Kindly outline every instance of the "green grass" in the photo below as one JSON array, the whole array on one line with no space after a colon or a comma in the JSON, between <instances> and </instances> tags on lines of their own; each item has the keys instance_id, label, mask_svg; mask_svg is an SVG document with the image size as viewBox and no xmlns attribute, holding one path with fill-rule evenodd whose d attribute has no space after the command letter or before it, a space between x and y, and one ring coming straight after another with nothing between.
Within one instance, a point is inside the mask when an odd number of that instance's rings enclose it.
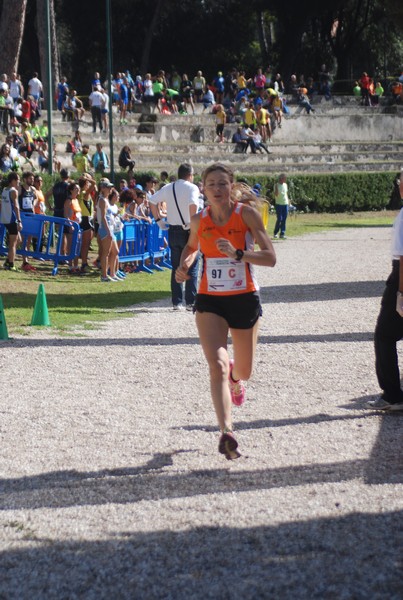
<instances>
[{"instance_id":1,"label":"green grass","mask_svg":"<svg viewBox=\"0 0 403 600\"><path fill-rule=\"evenodd\" d=\"M100 283L98 270L86 276L72 276L68 274L65 267L61 267L59 274L55 278L51 274L51 267L37 262L38 271L27 273L23 272L13 273L0 269L0 289L9 336L17 333L29 335L36 329L30 326L38 288L40 283L44 284L50 320L53 330L62 335L83 335L85 331L94 327L97 322L124 317L133 314L126 308L141 303L149 303L170 295L170 271L156 272L152 275L141 273L129 274L124 282L106 284ZM390 227L397 213L392 211L346 214L300 214L290 217L287 222L287 237L299 236L309 233L351 227ZM269 218L268 232L272 234L276 215L271 214Z\"/></svg>"},{"instance_id":2,"label":"green grass","mask_svg":"<svg viewBox=\"0 0 403 600\"><path fill-rule=\"evenodd\" d=\"M397 215L396 211L376 211L372 212L346 213L334 214L322 213L318 214L314 213L308 214L303 213L291 216L287 219L287 236L292 237L306 234L343 228L364 227L390 227ZM276 220L275 214L271 214L269 220L268 230L271 234Z\"/></svg>"},{"instance_id":3,"label":"green grass","mask_svg":"<svg viewBox=\"0 0 403 600\"><path fill-rule=\"evenodd\" d=\"M73 328L81 328L87 330L93 327L92 323L115 318L122 318L132 313L123 310L138 303L150 303L158 299L168 296L170 288L170 271L156 272L152 275L143 273L129 274L125 281L107 284L99 282L99 271L83 276L74 276L67 274L65 268L61 268L59 275L52 277L50 267L40 265L35 273L0 271L0 288L9 336L16 333L29 335L36 328L30 326L39 285L43 282L51 324L60 334L71 334Z\"/></svg>"}]
</instances>

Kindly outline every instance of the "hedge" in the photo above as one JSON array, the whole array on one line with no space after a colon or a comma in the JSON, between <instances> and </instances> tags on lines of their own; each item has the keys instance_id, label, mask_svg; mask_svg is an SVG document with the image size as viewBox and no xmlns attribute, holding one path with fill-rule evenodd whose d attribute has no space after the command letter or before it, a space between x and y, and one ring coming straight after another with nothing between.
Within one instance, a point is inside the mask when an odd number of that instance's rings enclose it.
<instances>
[{"instance_id":1,"label":"hedge","mask_svg":"<svg viewBox=\"0 0 403 600\"><path fill-rule=\"evenodd\" d=\"M358 173L316 174L311 175L287 174L287 180L289 187L289 194L293 204L301 211L308 212L326 212L337 213L341 212L382 210L386 208L399 208L401 204L397 190L396 181L400 175L389 172L363 172ZM274 205L273 189L278 177L273 175L263 176L244 176L237 174L237 180L247 182L251 187L256 183L260 183L262 187L262 192ZM137 182L144 185L146 178L151 175L158 177L160 173L155 173L151 171L137 171L133 174ZM43 188L45 192L51 187L58 176L43 173ZM122 178L127 178L127 174L121 171L115 173L114 182L117 187ZM97 174L95 178L99 179L102 176ZM71 173L73 178L78 174ZM104 175L110 177L109 172Z\"/></svg>"},{"instance_id":2,"label":"hedge","mask_svg":"<svg viewBox=\"0 0 403 600\"><path fill-rule=\"evenodd\" d=\"M299 175L286 174L289 187L289 195L293 203L299 210L307 212L331 212L362 211L383 210L391 204L396 185L396 179L400 176L390 172L365 172L361 173L350 173ZM248 178L238 177L238 179L246 181L250 185L260 183L268 199L273 203L273 187L278 178L273 176Z\"/></svg>"}]
</instances>

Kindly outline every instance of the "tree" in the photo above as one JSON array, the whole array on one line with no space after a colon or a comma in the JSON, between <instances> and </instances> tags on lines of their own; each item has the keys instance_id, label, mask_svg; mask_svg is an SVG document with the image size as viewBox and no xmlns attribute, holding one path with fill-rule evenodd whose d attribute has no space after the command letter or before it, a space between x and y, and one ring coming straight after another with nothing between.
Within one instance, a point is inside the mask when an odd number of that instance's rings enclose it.
<instances>
[{"instance_id":1,"label":"tree","mask_svg":"<svg viewBox=\"0 0 403 600\"><path fill-rule=\"evenodd\" d=\"M45 18L46 20L46 3L49 2L50 15L51 45L51 64L52 68L53 84L57 84L60 78L60 72L59 59L56 36L55 12L53 0L37 0L36 5L37 9L36 22L36 28L39 48L40 68L41 75L44 86L44 96L46 99L49 82L47 80L47 51L48 41L46 35Z\"/></svg>"},{"instance_id":2,"label":"tree","mask_svg":"<svg viewBox=\"0 0 403 600\"><path fill-rule=\"evenodd\" d=\"M19 61L25 22L26 9L27 5L27 0L12 0L14 1L4 2L1 13L0 24L0 72L10 74L14 72L18 72Z\"/></svg>"}]
</instances>

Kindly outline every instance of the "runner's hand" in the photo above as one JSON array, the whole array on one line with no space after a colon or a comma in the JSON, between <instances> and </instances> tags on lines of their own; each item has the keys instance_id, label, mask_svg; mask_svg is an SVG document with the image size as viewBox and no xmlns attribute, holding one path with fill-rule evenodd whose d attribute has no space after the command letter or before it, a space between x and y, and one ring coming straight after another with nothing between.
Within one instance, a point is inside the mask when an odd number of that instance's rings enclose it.
<instances>
[{"instance_id":1,"label":"runner's hand","mask_svg":"<svg viewBox=\"0 0 403 600\"><path fill-rule=\"evenodd\" d=\"M216 245L219 251L227 256L231 258L236 258L236 253L235 255L236 250L234 246L230 243L230 241L224 238L220 238L216 241Z\"/></svg>"},{"instance_id":2,"label":"runner's hand","mask_svg":"<svg viewBox=\"0 0 403 600\"><path fill-rule=\"evenodd\" d=\"M182 283L190 279L190 275L188 275L188 270L184 267L178 267L175 272L175 279L177 283Z\"/></svg>"}]
</instances>

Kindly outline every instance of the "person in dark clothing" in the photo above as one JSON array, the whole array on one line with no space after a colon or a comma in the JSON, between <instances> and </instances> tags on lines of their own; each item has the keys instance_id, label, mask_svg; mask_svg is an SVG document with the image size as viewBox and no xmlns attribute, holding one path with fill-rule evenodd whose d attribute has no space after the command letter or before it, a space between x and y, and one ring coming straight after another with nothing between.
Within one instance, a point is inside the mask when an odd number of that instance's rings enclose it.
<instances>
[{"instance_id":1,"label":"person in dark clothing","mask_svg":"<svg viewBox=\"0 0 403 600\"><path fill-rule=\"evenodd\" d=\"M118 161L119 165L123 170L128 169L128 171L132 171L134 170L135 162L132 158L131 155L131 151L130 147L126 145L122 148L120 152Z\"/></svg>"},{"instance_id":2,"label":"person in dark clothing","mask_svg":"<svg viewBox=\"0 0 403 600\"><path fill-rule=\"evenodd\" d=\"M401 387L397 350L397 342L403 338L403 209L401 209L394 223L392 249L392 271L388 278L382 299L380 312L377 321L374 338L376 373L379 385L383 392L381 396L374 400L368 402L368 407L376 410L395 411L403 411L403 391ZM400 176L400 195L403 200L403 167Z\"/></svg>"}]
</instances>

